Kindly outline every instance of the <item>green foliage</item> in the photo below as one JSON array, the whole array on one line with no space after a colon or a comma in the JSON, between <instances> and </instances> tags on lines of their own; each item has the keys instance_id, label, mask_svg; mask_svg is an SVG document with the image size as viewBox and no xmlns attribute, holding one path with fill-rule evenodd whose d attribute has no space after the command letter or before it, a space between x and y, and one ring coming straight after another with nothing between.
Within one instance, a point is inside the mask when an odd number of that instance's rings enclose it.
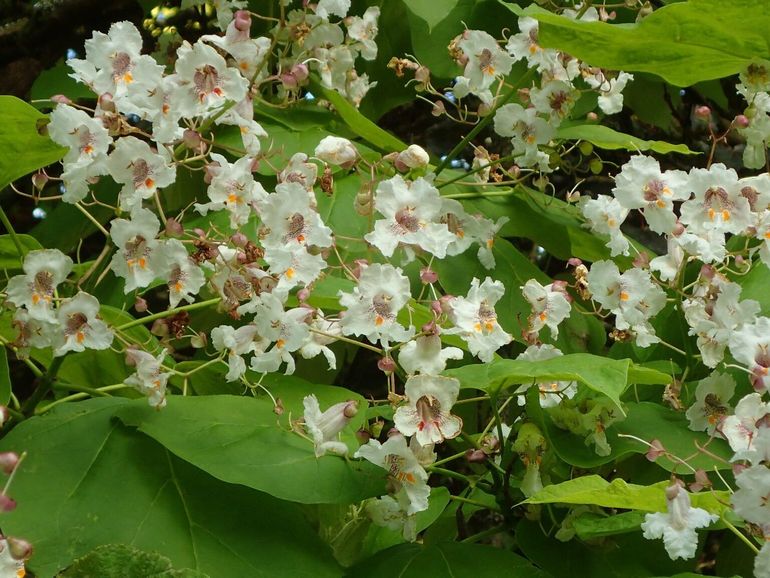
<instances>
[{"instance_id":1,"label":"green foliage","mask_svg":"<svg viewBox=\"0 0 770 578\"><path fill-rule=\"evenodd\" d=\"M602 149L613 150L625 150L634 152L649 151L665 154L671 153L688 154L699 154L691 150L684 144L677 145L661 141L648 141L629 135L621 133L607 126L595 124L579 124L577 125L566 125L559 128L557 132L557 137L569 140L582 140L587 141Z\"/></svg>"},{"instance_id":2,"label":"green foliage","mask_svg":"<svg viewBox=\"0 0 770 578\"><path fill-rule=\"evenodd\" d=\"M61 405L43 417L31 418L18 426L0 442L2 452L24 448L29 454L16 478L14 496L19 502L18 508L5 516L3 530L12 535L22 535L35 544L35 555L29 567L40 576L49 576L101 545L123 543L148 552L157 552L170 560L174 567L193 569L210 576L277 576L289 571L296 576L339 576L339 571L327 547L321 543L296 506L244 487L223 483L174 456L151 439L127 428L111 417L117 411L146 405L146 400L129 401L112 398Z\"/></svg>"},{"instance_id":3,"label":"green foliage","mask_svg":"<svg viewBox=\"0 0 770 578\"><path fill-rule=\"evenodd\" d=\"M221 480L260 490L280 498L301 503L349 503L383 494L385 478L383 470L366 462L352 462L336 456L315 457L313 443L292 431L286 421L281 425L268 398L253 399L229 396L173 397L161 413L145 405L127 406L116 413L122 421L156 440L171 452ZM339 388L314 386L301 392L286 390L278 396L286 399L285 412L296 418L301 414L301 396L315 392L323 407L345 400L358 399L363 419L365 403L360 396Z\"/></svg>"},{"instance_id":4,"label":"green foliage","mask_svg":"<svg viewBox=\"0 0 770 578\"><path fill-rule=\"evenodd\" d=\"M30 105L13 96L0 95L0 111L2 111L2 123L0 123L0 150L4 151L0 159L0 191L15 180L35 170L55 162L64 156L66 149L53 143L47 135L45 127L48 121L47 116L42 114Z\"/></svg>"},{"instance_id":5,"label":"green foliage","mask_svg":"<svg viewBox=\"0 0 770 578\"><path fill-rule=\"evenodd\" d=\"M4 235L0 235L0 269L10 274L21 273L21 268L23 255L20 255L18 248L13 237L9 234ZM33 237L23 234L17 234L16 239L19 243L24 254L33 250L38 250L43 248L39 242Z\"/></svg>"},{"instance_id":6,"label":"green foliage","mask_svg":"<svg viewBox=\"0 0 770 578\"><path fill-rule=\"evenodd\" d=\"M769 43L770 18L762 3L755 0L737 0L726 2L719 0L690 0L686 2L672 4L656 10L637 24L620 26L599 22L580 22L540 10L534 10L529 14L540 21L539 40L544 46L560 49L593 65L616 70L648 72L659 76L676 86L688 86L702 81L720 78L736 74L758 60L770 58Z\"/></svg>"},{"instance_id":7,"label":"green foliage","mask_svg":"<svg viewBox=\"0 0 770 578\"><path fill-rule=\"evenodd\" d=\"M68 568L60 574L60 578L206 578L207 575L191 569L174 570L169 559L154 552L145 552L124 544L109 544L97 548L83 557L78 559Z\"/></svg>"}]
</instances>

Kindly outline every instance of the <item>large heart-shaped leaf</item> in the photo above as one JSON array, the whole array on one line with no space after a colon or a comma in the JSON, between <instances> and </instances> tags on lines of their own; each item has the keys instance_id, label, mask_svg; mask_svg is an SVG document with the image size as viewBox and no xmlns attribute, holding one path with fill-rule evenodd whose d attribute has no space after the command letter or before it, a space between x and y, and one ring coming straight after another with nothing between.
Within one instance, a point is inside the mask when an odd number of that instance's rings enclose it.
<instances>
[{"instance_id":1,"label":"large heart-shaped leaf","mask_svg":"<svg viewBox=\"0 0 770 578\"><path fill-rule=\"evenodd\" d=\"M142 432L152 437L176 455L222 480L243 485L266 492L280 498L302 503L350 503L385 494L385 471L365 461L352 461L336 456L315 457L313 443L291 430L286 423L280 425L270 400L222 395L199 397L171 397L163 411L158 412L147 406L135 405L120 410L117 414L127 425L136 426ZM328 395L323 398L322 409L335 402L357 398L356 394L340 388L313 386L316 392L336 390L336 396ZM302 413L295 410L291 416L298 419Z\"/></svg>"},{"instance_id":2,"label":"large heart-shaped leaf","mask_svg":"<svg viewBox=\"0 0 770 578\"><path fill-rule=\"evenodd\" d=\"M3 532L30 540L36 548L28 567L40 576L50 576L100 545L122 543L169 558L175 567L194 569L213 577L226 576L270 577L284 575L316 577L340 575L330 553L295 506L242 486L225 484L174 456L149 438L127 428L111 417L117 409L147 404L145 400L99 399L59 406L44 416L32 418L18 425L0 444L0 451L25 450L28 454L14 481L12 492L19 508L3 517Z\"/></svg>"}]
</instances>

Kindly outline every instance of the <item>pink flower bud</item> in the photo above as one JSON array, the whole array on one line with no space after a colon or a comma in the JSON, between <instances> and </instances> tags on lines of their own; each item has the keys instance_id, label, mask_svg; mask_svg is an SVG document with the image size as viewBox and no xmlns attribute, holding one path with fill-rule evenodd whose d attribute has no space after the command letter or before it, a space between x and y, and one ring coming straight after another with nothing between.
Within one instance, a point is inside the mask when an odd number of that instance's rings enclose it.
<instances>
[{"instance_id":1,"label":"pink flower bud","mask_svg":"<svg viewBox=\"0 0 770 578\"><path fill-rule=\"evenodd\" d=\"M484 451L480 449L469 449L465 455L466 460L471 463L482 463L486 461L488 457Z\"/></svg>"},{"instance_id":2,"label":"pink flower bud","mask_svg":"<svg viewBox=\"0 0 770 578\"><path fill-rule=\"evenodd\" d=\"M396 368L396 365L393 359L389 357L384 357L379 359L377 363L378 369L387 374L394 372Z\"/></svg>"},{"instance_id":3,"label":"pink flower bud","mask_svg":"<svg viewBox=\"0 0 770 578\"><path fill-rule=\"evenodd\" d=\"M443 295L439 300L440 305L442 313L449 314L452 309L452 303L456 297L452 295Z\"/></svg>"},{"instance_id":4,"label":"pink flower bud","mask_svg":"<svg viewBox=\"0 0 770 578\"><path fill-rule=\"evenodd\" d=\"M311 293L310 292L305 286L297 292L297 299L302 303L304 303L309 298Z\"/></svg>"},{"instance_id":5,"label":"pink flower bud","mask_svg":"<svg viewBox=\"0 0 770 578\"><path fill-rule=\"evenodd\" d=\"M57 94L52 96L51 96L50 100L56 103L63 104L71 105L73 101L66 96L62 94Z\"/></svg>"},{"instance_id":6,"label":"pink flower bud","mask_svg":"<svg viewBox=\"0 0 770 578\"><path fill-rule=\"evenodd\" d=\"M146 300L141 297L137 296L134 303L133 307L135 311L139 313L145 313L148 309L148 304Z\"/></svg>"},{"instance_id":7,"label":"pink flower bud","mask_svg":"<svg viewBox=\"0 0 770 578\"><path fill-rule=\"evenodd\" d=\"M656 439L653 439L650 447L646 454L646 457L649 461L654 462L662 455L666 454L666 450L660 441Z\"/></svg>"},{"instance_id":8,"label":"pink flower bud","mask_svg":"<svg viewBox=\"0 0 770 578\"><path fill-rule=\"evenodd\" d=\"M421 332L429 336L432 335L439 335L441 331L439 327L434 320L425 324L421 328Z\"/></svg>"},{"instance_id":9,"label":"pink flower bud","mask_svg":"<svg viewBox=\"0 0 770 578\"><path fill-rule=\"evenodd\" d=\"M190 149L197 150L200 146L202 142L200 133L191 129L186 129L183 134L182 140L184 145Z\"/></svg>"},{"instance_id":10,"label":"pink flower bud","mask_svg":"<svg viewBox=\"0 0 770 578\"><path fill-rule=\"evenodd\" d=\"M364 259L358 259L353 261L354 267L352 270L353 275L357 278L359 278L363 267L368 266L368 261Z\"/></svg>"},{"instance_id":11,"label":"pink flower bud","mask_svg":"<svg viewBox=\"0 0 770 578\"><path fill-rule=\"evenodd\" d=\"M426 267L421 269L420 274L420 278L423 284L427 284L436 283L438 280L438 274L430 268Z\"/></svg>"},{"instance_id":12,"label":"pink flower bud","mask_svg":"<svg viewBox=\"0 0 770 578\"><path fill-rule=\"evenodd\" d=\"M0 511L5 512L9 512L14 510L17 506L17 502L13 499L3 494L0 494Z\"/></svg>"},{"instance_id":13,"label":"pink flower bud","mask_svg":"<svg viewBox=\"0 0 770 578\"><path fill-rule=\"evenodd\" d=\"M741 128L747 128L750 124L750 122L747 116L743 115L740 115L736 116L733 122L735 125Z\"/></svg>"},{"instance_id":14,"label":"pink flower bud","mask_svg":"<svg viewBox=\"0 0 770 578\"><path fill-rule=\"evenodd\" d=\"M16 467L19 461L19 456L14 452L0 452L0 467L6 474L10 475Z\"/></svg>"},{"instance_id":15,"label":"pink flower bud","mask_svg":"<svg viewBox=\"0 0 770 578\"><path fill-rule=\"evenodd\" d=\"M438 316L439 315L443 314L442 305L440 301L433 301L431 304L431 309L434 314Z\"/></svg>"},{"instance_id":16,"label":"pink flower bud","mask_svg":"<svg viewBox=\"0 0 770 578\"><path fill-rule=\"evenodd\" d=\"M358 429L355 434L358 442L363 445L367 443L372 438L371 433L364 429Z\"/></svg>"},{"instance_id":17,"label":"pink flower bud","mask_svg":"<svg viewBox=\"0 0 770 578\"><path fill-rule=\"evenodd\" d=\"M576 267L582 264L582 260L578 258L574 257L572 257L567 261L567 265L572 267Z\"/></svg>"},{"instance_id":18,"label":"pink flower bud","mask_svg":"<svg viewBox=\"0 0 770 578\"><path fill-rule=\"evenodd\" d=\"M649 268L650 260L649 255L645 253L640 253L636 255L633 261L633 266L637 268L644 269Z\"/></svg>"},{"instance_id":19,"label":"pink flower bud","mask_svg":"<svg viewBox=\"0 0 770 578\"><path fill-rule=\"evenodd\" d=\"M433 105L431 112L432 116L439 117L446 113L446 108L442 101L436 101Z\"/></svg>"},{"instance_id":20,"label":"pink flower bud","mask_svg":"<svg viewBox=\"0 0 770 578\"><path fill-rule=\"evenodd\" d=\"M181 223L177 220L173 218L167 218L165 226L165 232L167 236L172 237L180 237L184 235L184 229Z\"/></svg>"},{"instance_id":21,"label":"pink flower bud","mask_svg":"<svg viewBox=\"0 0 770 578\"><path fill-rule=\"evenodd\" d=\"M697 492L705 488L711 487L711 483L706 472L702 469L698 469L695 473L695 482L691 483L689 487L692 492Z\"/></svg>"},{"instance_id":22,"label":"pink flower bud","mask_svg":"<svg viewBox=\"0 0 770 578\"><path fill-rule=\"evenodd\" d=\"M678 221L677 221L672 232L673 236L678 237L682 235L685 231L686 229L684 225Z\"/></svg>"},{"instance_id":23,"label":"pink flower bud","mask_svg":"<svg viewBox=\"0 0 770 578\"><path fill-rule=\"evenodd\" d=\"M104 93L98 97L98 104L102 111L114 113L117 111L112 95L109 93Z\"/></svg>"},{"instance_id":24,"label":"pink flower bud","mask_svg":"<svg viewBox=\"0 0 770 578\"><path fill-rule=\"evenodd\" d=\"M197 235L200 239L205 239L206 237L206 233L203 229L199 228L193 228L193 233Z\"/></svg>"},{"instance_id":25,"label":"pink flower bud","mask_svg":"<svg viewBox=\"0 0 770 578\"><path fill-rule=\"evenodd\" d=\"M244 234L240 232L236 232L230 237L230 241L237 247L244 248L248 244L249 240Z\"/></svg>"},{"instance_id":26,"label":"pink flower bud","mask_svg":"<svg viewBox=\"0 0 770 578\"><path fill-rule=\"evenodd\" d=\"M238 31L245 32L249 32L251 27L251 16L249 11L243 10L237 10L234 15L234 26Z\"/></svg>"},{"instance_id":27,"label":"pink flower bud","mask_svg":"<svg viewBox=\"0 0 770 578\"><path fill-rule=\"evenodd\" d=\"M306 64L300 63L293 66L291 70L292 76L300 83L304 81L308 78L309 74L309 70Z\"/></svg>"},{"instance_id":28,"label":"pink flower bud","mask_svg":"<svg viewBox=\"0 0 770 578\"><path fill-rule=\"evenodd\" d=\"M33 551L33 548L31 544L25 540L13 537L5 537L8 544L10 553L14 559L19 561L28 559L31 555Z\"/></svg>"},{"instance_id":29,"label":"pink flower bud","mask_svg":"<svg viewBox=\"0 0 770 578\"><path fill-rule=\"evenodd\" d=\"M694 113L696 117L705 120L709 120L711 115L711 110L708 106L702 105L696 107Z\"/></svg>"},{"instance_id":30,"label":"pink flower bud","mask_svg":"<svg viewBox=\"0 0 770 578\"><path fill-rule=\"evenodd\" d=\"M47 175L41 170L35 173L32 177L32 182L34 187L39 191L43 189L47 183L49 179Z\"/></svg>"},{"instance_id":31,"label":"pink flower bud","mask_svg":"<svg viewBox=\"0 0 770 578\"><path fill-rule=\"evenodd\" d=\"M700 276L707 280L713 280L717 273L713 266L706 264L704 264L701 268L700 272Z\"/></svg>"},{"instance_id":32,"label":"pink flower bud","mask_svg":"<svg viewBox=\"0 0 770 578\"><path fill-rule=\"evenodd\" d=\"M594 122L598 121L598 115L594 112L589 112L586 116L586 120L590 122Z\"/></svg>"},{"instance_id":33,"label":"pink flower bud","mask_svg":"<svg viewBox=\"0 0 770 578\"><path fill-rule=\"evenodd\" d=\"M289 72L285 72L280 75L280 79L284 87L291 90L298 88L299 84L295 76Z\"/></svg>"}]
</instances>

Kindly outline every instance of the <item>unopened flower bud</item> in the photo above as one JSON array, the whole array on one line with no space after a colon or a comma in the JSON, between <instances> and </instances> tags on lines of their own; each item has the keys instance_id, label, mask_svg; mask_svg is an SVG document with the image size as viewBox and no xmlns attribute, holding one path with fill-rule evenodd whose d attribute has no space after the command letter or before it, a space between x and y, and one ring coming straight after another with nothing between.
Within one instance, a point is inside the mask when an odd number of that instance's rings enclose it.
<instances>
[{"instance_id":1,"label":"unopened flower bud","mask_svg":"<svg viewBox=\"0 0 770 578\"><path fill-rule=\"evenodd\" d=\"M442 304L439 300L435 300L431 302L431 306L430 306L433 313L438 316L442 314L443 312Z\"/></svg>"},{"instance_id":2,"label":"unopened flower bud","mask_svg":"<svg viewBox=\"0 0 770 578\"><path fill-rule=\"evenodd\" d=\"M421 327L421 332L427 335L438 335L440 332L440 327L436 324L435 320L429 322L425 324Z\"/></svg>"},{"instance_id":3,"label":"unopened flower bud","mask_svg":"<svg viewBox=\"0 0 770 578\"><path fill-rule=\"evenodd\" d=\"M353 166L358 157L358 152L352 142L347 139L334 136L328 136L323 139L315 149L314 156L329 164L347 169Z\"/></svg>"},{"instance_id":4,"label":"unopened flower bud","mask_svg":"<svg viewBox=\"0 0 770 578\"><path fill-rule=\"evenodd\" d=\"M99 96L98 100L98 104L100 109L105 112L116 113L117 111L113 98L112 94L108 93L104 93Z\"/></svg>"},{"instance_id":5,"label":"unopened flower bud","mask_svg":"<svg viewBox=\"0 0 770 578\"><path fill-rule=\"evenodd\" d=\"M47 183L49 179L47 175L41 170L33 175L31 180L36 190L40 191L44 188Z\"/></svg>"},{"instance_id":6,"label":"unopened flower bud","mask_svg":"<svg viewBox=\"0 0 770 578\"><path fill-rule=\"evenodd\" d=\"M567 264L569 266L576 267L580 265L582 265L582 260L576 257L572 257L568 259Z\"/></svg>"},{"instance_id":7,"label":"unopened flower bud","mask_svg":"<svg viewBox=\"0 0 770 578\"><path fill-rule=\"evenodd\" d=\"M274 414L278 415L278 416L282 415L285 411L285 409L281 398L280 397L276 398L275 403L273 410Z\"/></svg>"},{"instance_id":8,"label":"unopened flower bud","mask_svg":"<svg viewBox=\"0 0 770 578\"><path fill-rule=\"evenodd\" d=\"M436 283L438 280L438 274L433 270L427 267L421 269L420 274L420 278L423 284L427 284Z\"/></svg>"},{"instance_id":9,"label":"unopened flower bud","mask_svg":"<svg viewBox=\"0 0 770 578\"><path fill-rule=\"evenodd\" d=\"M649 461L654 462L661 456L666 454L666 450L660 441L654 438L651 443L649 449L646 454L646 457Z\"/></svg>"},{"instance_id":10,"label":"unopened flower bud","mask_svg":"<svg viewBox=\"0 0 770 578\"><path fill-rule=\"evenodd\" d=\"M701 469L697 469L695 473L695 482L690 484L690 490L694 492L698 492L705 488L710 488L712 484L705 470Z\"/></svg>"},{"instance_id":11,"label":"unopened flower bud","mask_svg":"<svg viewBox=\"0 0 770 578\"><path fill-rule=\"evenodd\" d=\"M679 237L685 232L686 228L681 222L677 221L672 232L673 237Z\"/></svg>"},{"instance_id":12,"label":"unopened flower bud","mask_svg":"<svg viewBox=\"0 0 770 578\"><path fill-rule=\"evenodd\" d=\"M358 429L355 434L357 441L362 445L367 444L372 437L371 433L365 429Z\"/></svg>"},{"instance_id":13,"label":"unopened flower bud","mask_svg":"<svg viewBox=\"0 0 770 578\"><path fill-rule=\"evenodd\" d=\"M198 132L191 129L186 129L183 134L182 141L184 145L188 148L192 150L197 150L201 146L202 142L201 136Z\"/></svg>"},{"instance_id":14,"label":"unopened flower bud","mask_svg":"<svg viewBox=\"0 0 770 578\"><path fill-rule=\"evenodd\" d=\"M452 295L443 295L439 300L440 306L442 313L449 314L452 309L452 303L456 297Z\"/></svg>"},{"instance_id":15,"label":"unopened flower bud","mask_svg":"<svg viewBox=\"0 0 770 578\"><path fill-rule=\"evenodd\" d=\"M65 104L70 105L72 104L72 100L66 96L62 94L57 94L52 96L51 96L50 100L53 102L60 104Z\"/></svg>"},{"instance_id":16,"label":"unopened flower bud","mask_svg":"<svg viewBox=\"0 0 770 578\"><path fill-rule=\"evenodd\" d=\"M33 548L31 544L25 540L13 537L6 537L10 553L14 559L19 561L28 559L31 555L33 551Z\"/></svg>"},{"instance_id":17,"label":"unopened flower bud","mask_svg":"<svg viewBox=\"0 0 770 578\"><path fill-rule=\"evenodd\" d=\"M309 70L306 64L302 63L298 63L292 67L290 72L295 79L300 83L307 79L309 75Z\"/></svg>"},{"instance_id":18,"label":"unopened flower bud","mask_svg":"<svg viewBox=\"0 0 770 578\"><path fill-rule=\"evenodd\" d=\"M297 293L297 298L300 303L303 303L307 301L307 300L310 296L310 292L306 287L302 287Z\"/></svg>"},{"instance_id":19,"label":"unopened flower bud","mask_svg":"<svg viewBox=\"0 0 770 578\"><path fill-rule=\"evenodd\" d=\"M165 232L167 236L172 237L180 237L184 235L184 229L181 223L177 220L173 218L167 218L165 225Z\"/></svg>"},{"instance_id":20,"label":"unopened flower bud","mask_svg":"<svg viewBox=\"0 0 770 578\"><path fill-rule=\"evenodd\" d=\"M398 154L394 163L396 169L402 172L406 172L411 169L428 167L429 161L429 155L423 148L418 145L412 144L405 150Z\"/></svg>"},{"instance_id":21,"label":"unopened flower bud","mask_svg":"<svg viewBox=\"0 0 770 578\"><path fill-rule=\"evenodd\" d=\"M391 357L384 357L379 359L377 363L378 369L387 374L390 374L395 371L396 365L394 361Z\"/></svg>"},{"instance_id":22,"label":"unopened flower bud","mask_svg":"<svg viewBox=\"0 0 770 578\"><path fill-rule=\"evenodd\" d=\"M9 476L16 467L19 462L19 456L14 452L0 452L0 469Z\"/></svg>"},{"instance_id":23,"label":"unopened flower bud","mask_svg":"<svg viewBox=\"0 0 770 578\"><path fill-rule=\"evenodd\" d=\"M208 342L208 338L205 332L201 331L196 333L191 339L190 344L193 348L200 349L205 348Z\"/></svg>"},{"instance_id":24,"label":"unopened flower bud","mask_svg":"<svg viewBox=\"0 0 770 578\"><path fill-rule=\"evenodd\" d=\"M148 305L147 301L143 298L139 296L136 297L133 307L135 311L139 313L145 313L148 309Z\"/></svg>"},{"instance_id":25,"label":"unopened flower bud","mask_svg":"<svg viewBox=\"0 0 770 578\"><path fill-rule=\"evenodd\" d=\"M249 32L251 27L251 17L249 11L245 10L239 10L234 13L234 26L238 31L245 32Z\"/></svg>"},{"instance_id":26,"label":"unopened flower bud","mask_svg":"<svg viewBox=\"0 0 770 578\"><path fill-rule=\"evenodd\" d=\"M249 240L246 235L240 232L236 232L230 237L230 241L237 247L244 248L248 244Z\"/></svg>"},{"instance_id":27,"label":"unopened flower bud","mask_svg":"<svg viewBox=\"0 0 770 578\"><path fill-rule=\"evenodd\" d=\"M701 268L700 273L700 277L710 281L713 280L717 273L715 269L712 265L704 264Z\"/></svg>"},{"instance_id":28,"label":"unopened flower bud","mask_svg":"<svg viewBox=\"0 0 770 578\"><path fill-rule=\"evenodd\" d=\"M586 120L589 122L597 122L598 120L598 115L594 112L589 112L586 116Z\"/></svg>"},{"instance_id":29,"label":"unopened flower bud","mask_svg":"<svg viewBox=\"0 0 770 578\"><path fill-rule=\"evenodd\" d=\"M480 449L469 449L465 455L466 460L471 463L482 463L486 461L488 457L487 453Z\"/></svg>"},{"instance_id":30,"label":"unopened flower bud","mask_svg":"<svg viewBox=\"0 0 770 578\"><path fill-rule=\"evenodd\" d=\"M694 111L695 116L703 120L709 120L711 116L711 110L708 106L702 105L696 107Z\"/></svg>"},{"instance_id":31,"label":"unopened flower bud","mask_svg":"<svg viewBox=\"0 0 770 578\"><path fill-rule=\"evenodd\" d=\"M1 427L7 422L10 417L9 409L5 406L0 406L0 427Z\"/></svg>"},{"instance_id":32,"label":"unopened flower bud","mask_svg":"<svg viewBox=\"0 0 770 578\"><path fill-rule=\"evenodd\" d=\"M294 75L289 72L283 72L280 76L281 82L286 89L293 90L299 87L299 83Z\"/></svg>"},{"instance_id":33,"label":"unopened flower bud","mask_svg":"<svg viewBox=\"0 0 770 578\"><path fill-rule=\"evenodd\" d=\"M748 117L745 115L737 115L734 120L733 122L737 127L742 128L746 128L750 125L750 121Z\"/></svg>"},{"instance_id":34,"label":"unopened flower bud","mask_svg":"<svg viewBox=\"0 0 770 578\"><path fill-rule=\"evenodd\" d=\"M4 512L8 512L12 511L16 508L17 504L15 500L3 494L0 494L0 511Z\"/></svg>"},{"instance_id":35,"label":"unopened flower bud","mask_svg":"<svg viewBox=\"0 0 770 578\"><path fill-rule=\"evenodd\" d=\"M165 337L169 335L169 329L167 324L164 319L157 319L152 325L150 331L152 334L158 337Z\"/></svg>"},{"instance_id":36,"label":"unopened flower bud","mask_svg":"<svg viewBox=\"0 0 770 578\"><path fill-rule=\"evenodd\" d=\"M431 112L432 116L439 117L446 113L446 108L442 101L436 101L433 105Z\"/></svg>"},{"instance_id":37,"label":"unopened flower bud","mask_svg":"<svg viewBox=\"0 0 770 578\"><path fill-rule=\"evenodd\" d=\"M480 103L477 109L477 113L480 118L483 117L487 116L491 111L492 110L491 106L485 103Z\"/></svg>"}]
</instances>

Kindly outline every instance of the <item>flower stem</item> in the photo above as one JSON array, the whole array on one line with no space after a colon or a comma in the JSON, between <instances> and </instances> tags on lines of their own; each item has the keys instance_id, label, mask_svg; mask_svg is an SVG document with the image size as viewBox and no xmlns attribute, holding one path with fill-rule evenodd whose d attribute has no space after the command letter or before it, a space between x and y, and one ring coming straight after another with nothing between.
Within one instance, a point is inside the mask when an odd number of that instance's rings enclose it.
<instances>
[{"instance_id":1,"label":"flower stem","mask_svg":"<svg viewBox=\"0 0 770 578\"><path fill-rule=\"evenodd\" d=\"M24 248L7 215L0 205L0 220L10 236L12 241L15 246L18 253L19 261L23 265L25 253Z\"/></svg>"},{"instance_id":2,"label":"flower stem","mask_svg":"<svg viewBox=\"0 0 770 578\"><path fill-rule=\"evenodd\" d=\"M150 323L156 320L172 316L179 312L196 310L215 305L221 302L221 298L218 297L196 303L178 307L141 318L133 320L115 328L119 331L123 331L130 328Z\"/></svg>"}]
</instances>

